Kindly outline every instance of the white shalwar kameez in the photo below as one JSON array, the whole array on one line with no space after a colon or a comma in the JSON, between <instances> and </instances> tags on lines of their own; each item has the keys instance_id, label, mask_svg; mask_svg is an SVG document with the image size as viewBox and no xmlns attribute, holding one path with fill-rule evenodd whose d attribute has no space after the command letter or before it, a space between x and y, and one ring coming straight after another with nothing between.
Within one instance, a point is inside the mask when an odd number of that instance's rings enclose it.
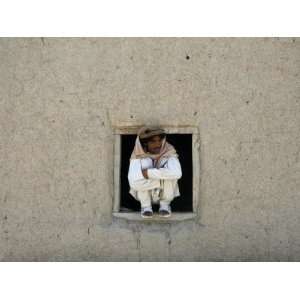
<instances>
[{"instance_id":1,"label":"white shalwar kameez","mask_svg":"<svg viewBox=\"0 0 300 300\"><path fill-rule=\"evenodd\" d=\"M136 159L132 159L130 162L128 177L130 188L130 193L136 200L140 201L142 207L147 207L154 203L169 204L175 197L180 196L178 181L181 178L182 174L181 166L179 160L175 155L167 158L163 158L157 168L154 167L154 161L151 157ZM143 175L141 170L148 169L148 180Z\"/></svg>"}]
</instances>

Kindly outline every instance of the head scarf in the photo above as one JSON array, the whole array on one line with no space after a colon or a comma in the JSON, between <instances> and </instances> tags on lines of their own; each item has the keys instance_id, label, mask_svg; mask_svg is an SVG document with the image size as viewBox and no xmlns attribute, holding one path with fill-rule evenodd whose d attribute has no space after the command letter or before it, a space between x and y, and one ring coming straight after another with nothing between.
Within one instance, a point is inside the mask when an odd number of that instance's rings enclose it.
<instances>
[{"instance_id":1,"label":"head scarf","mask_svg":"<svg viewBox=\"0 0 300 300\"><path fill-rule=\"evenodd\" d=\"M178 155L174 147L166 141L166 137L163 138L162 144L160 150L161 151L157 154L153 154L149 152L145 152L141 144L140 139L148 138L151 137L159 135L163 133L165 133L163 129L155 127L142 127L138 132L137 137L135 142L135 146L130 158L130 160L133 159L145 158L149 157L155 160L155 167L159 165L160 161L164 158L167 158L173 156L178 157Z\"/></svg>"}]
</instances>

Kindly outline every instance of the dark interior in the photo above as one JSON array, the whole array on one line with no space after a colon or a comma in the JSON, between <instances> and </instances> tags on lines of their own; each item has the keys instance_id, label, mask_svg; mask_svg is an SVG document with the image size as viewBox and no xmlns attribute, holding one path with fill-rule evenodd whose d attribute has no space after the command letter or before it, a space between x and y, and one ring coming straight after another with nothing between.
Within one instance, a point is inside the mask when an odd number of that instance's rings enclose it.
<instances>
[{"instance_id":1,"label":"dark interior","mask_svg":"<svg viewBox=\"0 0 300 300\"><path fill-rule=\"evenodd\" d=\"M167 134L167 141L174 146L177 151L182 170L182 176L178 181L180 196L175 198L171 203L172 212L193 212L192 201L192 184L193 180L192 155L192 134ZM135 199L129 192L130 187L128 181L129 160L135 144L136 135L125 134L121 136L121 191L120 211L140 211L140 202ZM158 211L158 205L153 205L153 211Z\"/></svg>"}]
</instances>

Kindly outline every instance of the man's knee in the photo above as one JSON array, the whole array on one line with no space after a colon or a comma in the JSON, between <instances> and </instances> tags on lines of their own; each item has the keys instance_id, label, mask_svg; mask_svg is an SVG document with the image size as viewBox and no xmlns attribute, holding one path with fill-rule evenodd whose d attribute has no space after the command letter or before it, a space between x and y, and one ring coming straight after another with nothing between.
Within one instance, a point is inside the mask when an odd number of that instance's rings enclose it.
<instances>
[{"instance_id":1,"label":"man's knee","mask_svg":"<svg viewBox=\"0 0 300 300\"><path fill-rule=\"evenodd\" d=\"M151 179L142 179L137 182L131 184L131 187L137 191L140 192L153 190L151 189L156 188L160 186L160 184L159 180Z\"/></svg>"}]
</instances>

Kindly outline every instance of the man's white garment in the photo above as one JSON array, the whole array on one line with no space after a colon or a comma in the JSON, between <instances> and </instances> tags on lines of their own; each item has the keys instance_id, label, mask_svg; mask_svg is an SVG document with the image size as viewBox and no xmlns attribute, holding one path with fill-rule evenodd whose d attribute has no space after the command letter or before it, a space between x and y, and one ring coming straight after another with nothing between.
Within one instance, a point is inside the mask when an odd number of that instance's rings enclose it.
<instances>
[{"instance_id":1,"label":"man's white garment","mask_svg":"<svg viewBox=\"0 0 300 300\"><path fill-rule=\"evenodd\" d=\"M132 159L130 162L128 177L130 188L129 192L136 200L140 201L142 207L150 206L152 201L153 203L160 201L162 203L169 204L174 198L181 195L180 194L177 180L182 177L182 172L180 162L176 156L170 156L172 157L162 159L159 166L154 169L154 161L150 158ZM148 169L148 180L142 175L142 170Z\"/></svg>"}]
</instances>

